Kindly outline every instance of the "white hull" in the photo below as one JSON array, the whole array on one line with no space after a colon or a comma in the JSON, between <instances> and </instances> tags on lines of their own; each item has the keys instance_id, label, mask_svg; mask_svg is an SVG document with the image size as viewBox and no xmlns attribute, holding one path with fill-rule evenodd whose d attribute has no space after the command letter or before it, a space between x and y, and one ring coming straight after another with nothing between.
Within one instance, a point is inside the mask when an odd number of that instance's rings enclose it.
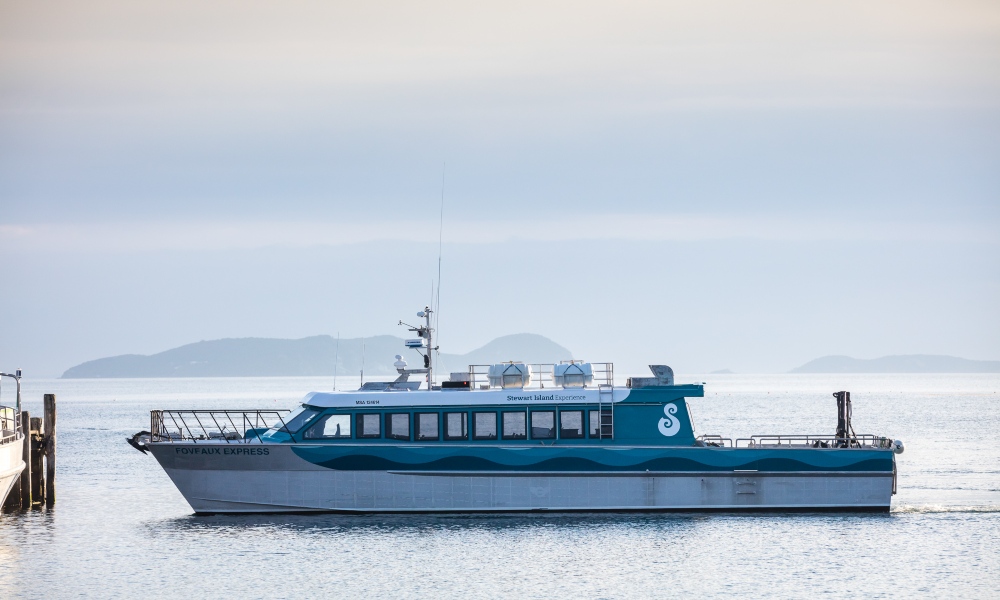
<instances>
[{"instance_id":1,"label":"white hull","mask_svg":"<svg viewBox=\"0 0 1000 600\"><path fill-rule=\"evenodd\" d=\"M849 510L888 511L892 492L892 476L884 473L795 473L773 474L694 473L494 474L485 473L449 474L319 470L272 471L191 469L165 469L196 513L286 512L464 512L567 511L768 510Z\"/></svg>"},{"instance_id":2,"label":"white hull","mask_svg":"<svg viewBox=\"0 0 1000 600\"><path fill-rule=\"evenodd\" d=\"M2 492L2 497L0 497L0 506L6 500L11 488L25 467L25 464L22 458L23 437L19 435L15 438L9 438L10 441L0 445L0 492Z\"/></svg>"}]
</instances>

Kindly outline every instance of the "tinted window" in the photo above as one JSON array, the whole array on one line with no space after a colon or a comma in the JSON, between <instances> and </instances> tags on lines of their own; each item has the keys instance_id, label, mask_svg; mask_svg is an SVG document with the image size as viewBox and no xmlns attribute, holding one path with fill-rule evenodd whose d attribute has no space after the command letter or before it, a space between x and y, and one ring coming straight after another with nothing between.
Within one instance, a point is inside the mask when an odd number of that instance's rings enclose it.
<instances>
[{"instance_id":1,"label":"tinted window","mask_svg":"<svg viewBox=\"0 0 1000 600\"><path fill-rule=\"evenodd\" d=\"M497 439L497 417L496 413L490 412L475 412L474 415L474 439Z\"/></svg>"},{"instance_id":2,"label":"tinted window","mask_svg":"<svg viewBox=\"0 0 1000 600\"><path fill-rule=\"evenodd\" d=\"M589 413L589 436L592 438L600 438L600 412L597 410L591 410Z\"/></svg>"},{"instance_id":3,"label":"tinted window","mask_svg":"<svg viewBox=\"0 0 1000 600\"><path fill-rule=\"evenodd\" d=\"M405 440L410 440L410 417L409 413L396 413L392 414L387 414L387 437L394 439Z\"/></svg>"},{"instance_id":4,"label":"tinted window","mask_svg":"<svg viewBox=\"0 0 1000 600\"><path fill-rule=\"evenodd\" d=\"M439 440L439 415L436 413L416 413L416 432L418 440Z\"/></svg>"},{"instance_id":5,"label":"tinted window","mask_svg":"<svg viewBox=\"0 0 1000 600\"><path fill-rule=\"evenodd\" d=\"M553 439L556 437L555 430L555 415L554 411L533 411L530 416L531 420L531 437L534 439Z\"/></svg>"},{"instance_id":6,"label":"tinted window","mask_svg":"<svg viewBox=\"0 0 1000 600\"><path fill-rule=\"evenodd\" d=\"M583 415L583 411L560 411L560 437L566 439L576 439L584 437Z\"/></svg>"},{"instance_id":7,"label":"tinted window","mask_svg":"<svg viewBox=\"0 0 1000 600\"><path fill-rule=\"evenodd\" d=\"M445 440L464 440L468 439L468 414L464 413L445 413Z\"/></svg>"},{"instance_id":8,"label":"tinted window","mask_svg":"<svg viewBox=\"0 0 1000 600\"><path fill-rule=\"evenodd\" d=\"M278 430L293 433L298 431L320 414L321 410L302 406L283 419L285 425Z\"/></svg>"},{"instance_id":9,"label":"tinted window","mask_svg":"<svg viewBox=\"0 0 1000 600\"><path fill-rule=\"evenodd\" d=\"M304 439L350 438L350 415L346 414L328 414L318 419L304 434Z\"/></svg>"},{"instance_id":10,"label":"tinted window","mask_svg":"<svg viewBox=\"0 0 1000 600\"><path fill-rule=\"evenodd\" d=\"M361 414L357 416L358 437L367 438L377 438L381 436L381 415L376 413L369 413L367 414Z\"/></svg>"},{"instance_id":11,"label":"tinted window","mask_svg":"<svg viewBox=\"0 0 1000 600\"><path fill-rule=\"evenodd\" d=\"M526 439L526 412L503 412L503 439Z\"/></svg>"}]
</instances>

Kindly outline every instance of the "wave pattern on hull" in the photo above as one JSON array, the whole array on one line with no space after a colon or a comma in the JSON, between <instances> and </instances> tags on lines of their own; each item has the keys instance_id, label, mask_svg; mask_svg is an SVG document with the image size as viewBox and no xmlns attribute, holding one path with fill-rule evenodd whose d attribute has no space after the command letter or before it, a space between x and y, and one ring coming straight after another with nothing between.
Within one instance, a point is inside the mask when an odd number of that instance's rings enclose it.
<instances>
[{"instance_id":1,"label":"wave pattern on hull","mask_svg":"<svg viewBox=\"0 0 1000 600\"><path fill-rule=\"evenodd\" d=\"M388 449L379 455L327 448L294 447L295 454L313 464L330 469L349 471L385 470L398 471L477 471L498 472L509 471L574 472L589 473L607 471L647 471L700 472L709 471L728 472L743 470L774 472L892 471L892 457L886 453L833 453L794 451L796 458L787 457L788 451L772 451L762 450L715 452L711 450L696 450L702 461L682 455L691 452L661 449L593 452L597 458L564 455L538 459L526 458L524 451L504 453L494 450L489 453L496 458L489 458L481 453L437 457L421 451L408 452L404 449Z\"/></svg>"}]
</instances>

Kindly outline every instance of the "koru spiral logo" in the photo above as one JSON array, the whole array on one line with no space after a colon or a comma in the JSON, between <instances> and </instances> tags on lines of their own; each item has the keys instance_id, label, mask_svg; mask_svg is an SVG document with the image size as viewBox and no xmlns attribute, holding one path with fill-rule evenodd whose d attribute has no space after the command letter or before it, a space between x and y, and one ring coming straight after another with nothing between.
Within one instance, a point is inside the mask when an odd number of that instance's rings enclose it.
<instances>
[{"instance_id":1,"label":"koru spiral logo","mask_svg":"<svg viewBox=\"0 0 1000 600\"><path fill-rule=\"evenodd\" d=\"M664 413L665 417L659 420L658 427L660 433L665 436L673 436L679 432L680 426L679 419L675 416L678 411L677 406L672 403L666 405L664 408Z\"/></svg>"}]
</instances>

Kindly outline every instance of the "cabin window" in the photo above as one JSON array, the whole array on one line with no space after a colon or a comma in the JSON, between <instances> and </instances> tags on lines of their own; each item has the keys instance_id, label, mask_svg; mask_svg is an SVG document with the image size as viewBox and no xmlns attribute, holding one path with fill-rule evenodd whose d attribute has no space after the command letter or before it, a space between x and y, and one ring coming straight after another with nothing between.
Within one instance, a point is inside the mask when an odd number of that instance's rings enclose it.
<instances>
[{"instance_id":1,"label":"cabin window","mask_svg":"<svg viewBox=\"0 0 1000 600\"><path fill-rule=\"evenodd\" d=\"M359 438L379 438L381 435L381 415L376 413L357 414L357 424L358 432L357 434Z\"/></svg>"},{"instance_id":2,"label":"cabin window","mask_svg":"<svg viewBox=\"0 0 1000 600\"><path fill-rule=\"evenodd\" d=\"M284 425L278 429L280 431L294 433L301 429L319 415L322 411L318 409L307 407L303 405L291 413L284 420Z\"/></svg>"},{"instance_id":3,"label":"cabin window","mask_svg":"<svg viewBox=\"0 0 1000 600\"><path fill-rule=\"evenodd\" d=\"M511 440L520 439L526 439L526 412L503 412L503 439Z\"/></svg>"},{"instance_id":4,"label":"cabin window","mask_svg":"<svg viewBox=\"0 0 1000 600\"><path fill-rule=\"evenodd\" d=\"M416 428L417 440L439 440L439 413L416 413Z\"/></svg>"},{"instance_id":5,"label":"cabin window","mask_svg":"<svg viewBox=\"0 0 1000 600\"><path fill-rule=\"evenodd\" d=\"M497 415L493 412L477 412L472 414L474 415L474 427L473 438L479 440L493 440L497 439Z\"/></svg>"},{"instance_id":6,"label":"cabin window","mask_svg":"<svg viewBox=\"0 0 1000 600\"><path fill-rule=\"evenodd\" d=\"M387 437L399 440L410 440L410 413L391 413L386 415L387 419Z\"/></svg>"},{"instance_id":7,"label":"cabin window","mask_svg":"<svg viewBox=\"0 0 1000 600\"><path fill-rule=\"evenodd\" d=\"M305 439L324 439L347 438L351 437L350 428L351 422L350 415L346 414L335 414L327 414L318 419L314 425L307 429L303 437Z\"/></svg>"},{"instance_id":8,"label":"cabin window","mask_svg":"<svg viewBox=\"0 0 1000 600\"><path fill-rule=\"evenodd\" d=\"M463 412L461 413L445 413L445 440L468 440L468 414Z\"/></svg>"},{"instance_id":9,"label":"cabin window","mask_svg":"<svg viewBox=\"0 0 1000 600\"><path fill-rule=\"evenodd\" d=\"M584 437L583 415L583 411L577 410L573 411L560 411L560 438L567 439L578 439Z\"/></svg>"},{"instance_id":10,"label":"cabin window","mask_svg":"<svg viewBox=\"0 0 1000 600\"><path fill-rule=\"evenodd\" d=\"M589 436L592 438L601 438L601 425L600 410L591 410L589 413Z\"/></svg>"},{"instance_id":11,"label":"cabin window","mask_svg":"<svg viewBox=\"0 0 1000 600\"><path fill-rule=\"evenodd\" d=\"M531 435L532 439L553 439L556 437L555 428L555 411L533 411L531 414Z\"/></svg>"}]
</instances>

